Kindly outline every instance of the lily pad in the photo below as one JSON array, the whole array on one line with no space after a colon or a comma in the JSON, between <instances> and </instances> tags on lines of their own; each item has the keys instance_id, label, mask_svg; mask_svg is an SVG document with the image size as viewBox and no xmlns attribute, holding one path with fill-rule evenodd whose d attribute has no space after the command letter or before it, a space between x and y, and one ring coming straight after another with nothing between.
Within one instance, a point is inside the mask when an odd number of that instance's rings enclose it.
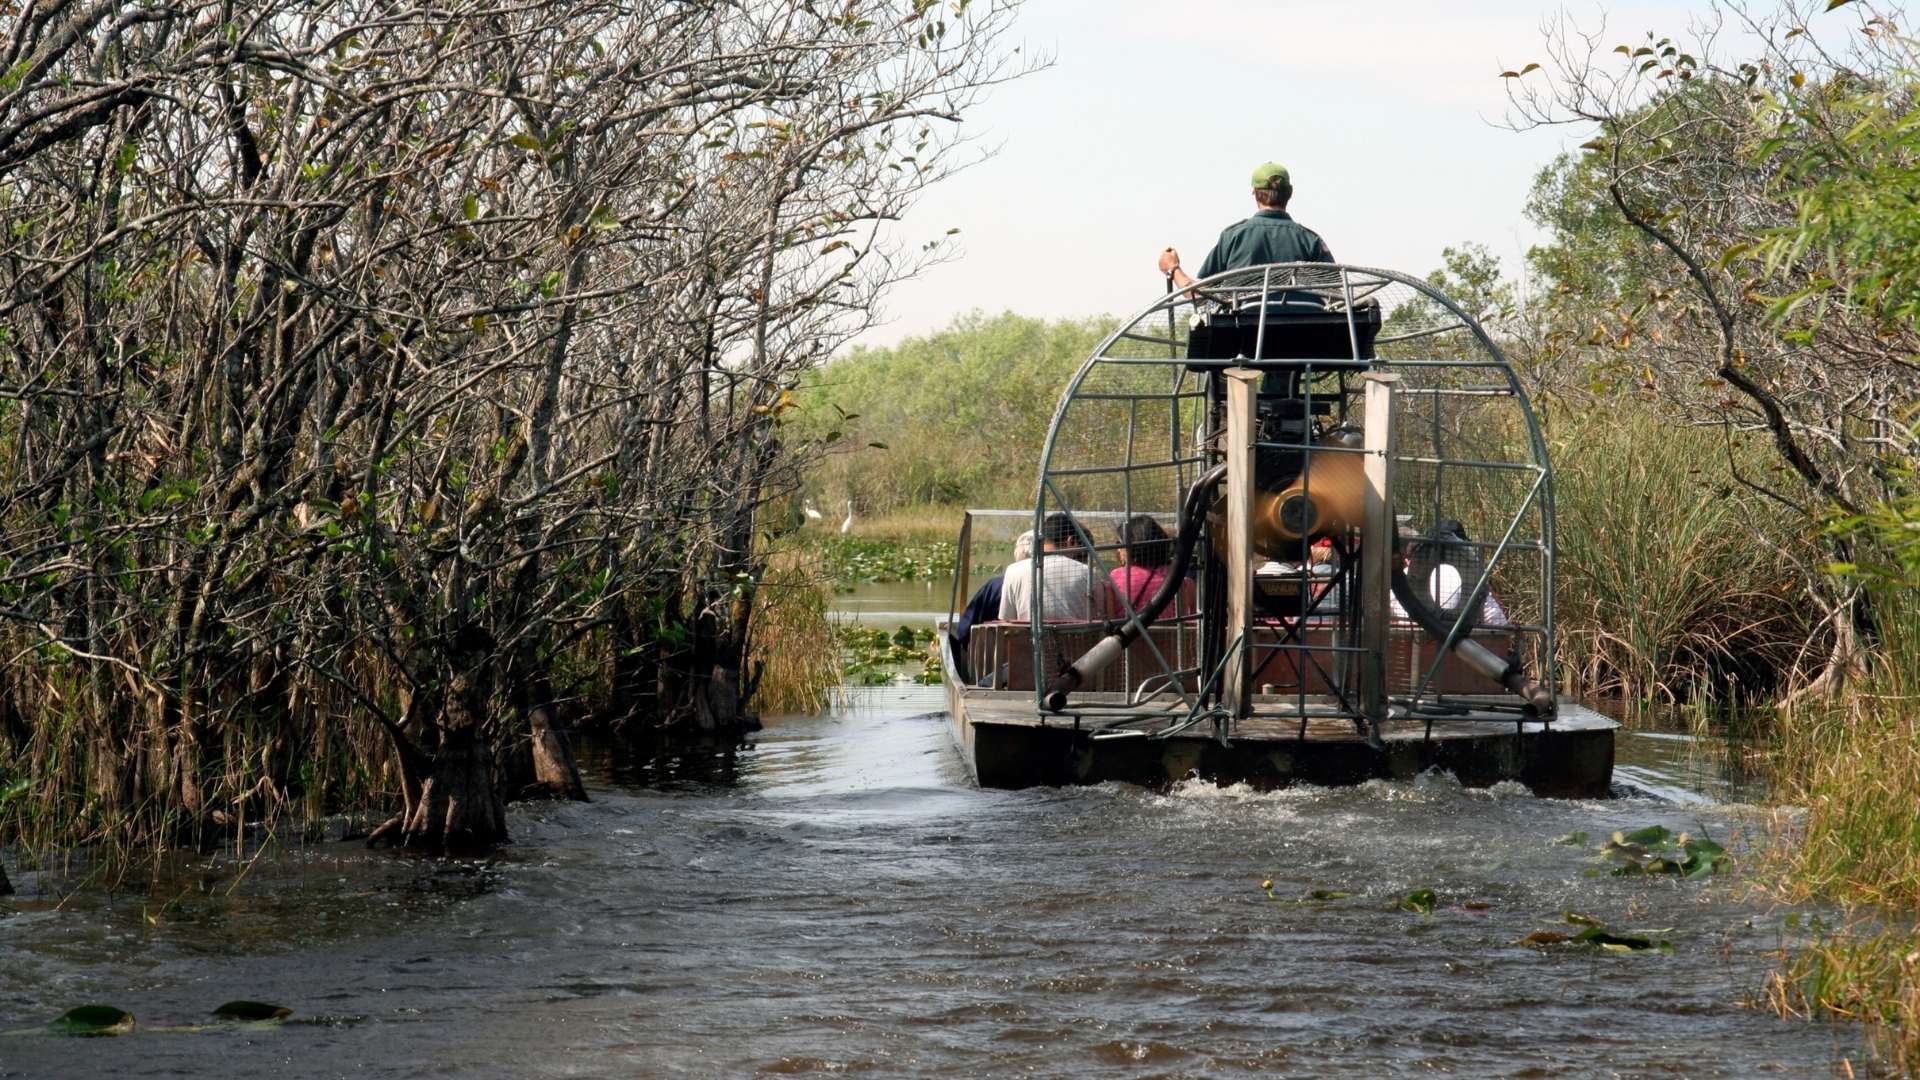
<instances>
[{"instance_id":1,"label":"lily pad","mask_svg":"<svg viewBox=\"0 0 1920 1080\"><path fill-rule=\"evenodd\" d=\"M235 1022L251 1023L279 1021L291 1015L292 1010L284 1006L244 1000L228 1001L213 1011L213 1015L216 1019Z\"/></svg>"},{"instance_id":2,"label":"lily pad","mask_svg":"<svg viewBox=\"0 0 1920 1080\"><path fill-rule=\"evenodd\" d=\"M1437 904L1437 896L1432 889L1417 889L1407 893L1400 899L1399 906L1401 910L1414 912L1422 914L1431 914Z\"/></svg>"},{"instance_id":3,"label":"lily pad","mask_svg":"<svg viewBox=\"0 0 1920 1080\"><path fill-rule=\"evenodd\" d=\"M1576 933L1571 934L1558 931L1535 931L1517 940L1514 944L1541 946L1568 946L1602 952L1625 954L1650 951L1666 954L1674 952L1671 943L1663 939L1657 940L1638 932L1615 933L1593 917L1569 910L1562 913L1565 923L1582 928Z\"/></svg>"},{"instance_id":4,"label":"lily pad","mask_svg":"<svg viewBox=\"0 0 1920 1080\"><path fill-rule=\"evenodd\" d=\"M1732 858L1723 847L1706 835L1676 834L1662 826L1654 825L1629 832L1617 831L1598 849L1601 858L1614 864L1611 873L1616 876L1669 874L1695 880L1710 876L1723 868Z\"/></svg>"},{"instance_id":5,"label":"lily pad","mask_svg":"<svg viewBox=\"0 0 1920 1080\"><path fill-rule=\"evenodd\" d=\"M1623 845L1661 845L1667 843L1673 835L1666 827L1658 825L1652 825L1625 833L1617 831L1612 834L1613 843Z\"/></svg>"},{"instance_id":6,"label":"lily pad","mask_svg":"<svg viewBox=\"0 0 1920 1080\"><path fill-rule=\"evenodd\" d=\"M120 1035L133 1032L136 1018L130 1013L116 1007L101 1005L83 1005L70 1010L47 1025L47 1030L52 1034L83 1037Z\"/></svg>"},{"instance_id":7,"label":"lily pad","mask_svg":"<svg viewBox=\"0 0 1920 1080\"><path fill-rule=\"evenodd\" d=\"M1573 938L1576 941L1594 945L1604 950L1626 952L1652 949L1655 945L1650 939L1643 937L1613 934L1600 927L1589 927Z\"/></svg>"}]
</instances>

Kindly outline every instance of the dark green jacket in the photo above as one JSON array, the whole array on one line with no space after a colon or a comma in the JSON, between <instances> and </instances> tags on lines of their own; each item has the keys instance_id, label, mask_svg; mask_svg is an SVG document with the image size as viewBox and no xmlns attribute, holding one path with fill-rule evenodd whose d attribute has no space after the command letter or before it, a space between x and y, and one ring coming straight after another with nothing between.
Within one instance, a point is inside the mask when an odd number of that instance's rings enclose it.
<instances>
[{"instance_id":1,"label":"dark green jacket","mask_svg":"<svg viewBox=\"0 0 1920 1080\"><path fill-rule=\"evenodd\" d=\"M1219 272L1270 263L1299 262L1333 263L1335 259L1319 235L1296 222L1285 211L1265 209L1258 211L1251 217L1226 228L1202 264L1198 277L1203 279Z\"/></svg>"}]
</instances>

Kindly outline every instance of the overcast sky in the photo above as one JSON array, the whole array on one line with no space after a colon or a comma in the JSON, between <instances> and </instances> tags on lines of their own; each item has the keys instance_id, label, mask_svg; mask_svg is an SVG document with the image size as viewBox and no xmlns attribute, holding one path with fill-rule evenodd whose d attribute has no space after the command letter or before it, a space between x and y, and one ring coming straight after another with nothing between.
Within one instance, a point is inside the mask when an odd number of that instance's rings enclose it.
<instances>
[{"instance_id":1,"label":"overcast sky","mask_svg":"<svg viewBox=\"0 0 1920 1080\"><path fill-rule=\"evenodd\" d=\"M959 257L896 289L885 304L887 322L859 339L880 346L943 326L972 307L1051 317L1130 313L1147 305L1164 287L1153 263L1159 248L1172 243L1195 271L1222 227L1251 213L1249 173L1264 160L1286 163L1295 178L1294 215L1324 236L1339 260L1425 274L1438 267L1442 247L1470 239L1487 244L1514 270L1534 234L1522 217L1525 198L1536 172L1558 152L1590 137L1567 128L1519 133L1502 128L1507 106L1501 71L1544 59L1543 22L1564 10L1559 4L1499 0L1028 0L1015 33L1026 54L1051 54L1053 67L999 89L965 121L968 132L997 154L930 191L902 227L900 238L917 243L959 227ZM1636 41L1650 29L1677 35L1702 0L1657 4L1568 5L1564 12L1581 29L1605 27L1607 42Z\"/></svg>"}]
</instances>

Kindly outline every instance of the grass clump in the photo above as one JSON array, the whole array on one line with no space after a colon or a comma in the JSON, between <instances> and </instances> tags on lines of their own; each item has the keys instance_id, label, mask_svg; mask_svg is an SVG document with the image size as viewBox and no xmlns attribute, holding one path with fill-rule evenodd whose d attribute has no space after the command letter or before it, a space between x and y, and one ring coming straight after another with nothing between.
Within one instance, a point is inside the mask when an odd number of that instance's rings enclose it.
<instances>
[{"instance_id":1,"label":"grass clump","mask_svg":"<svg viewBox=\"0 0 1920 1080\"><path fill-rule=\"evenodd\" d=\"M829 580L817 571L812 557L800 551L781 551L770 557L762 580L754 595L753 636L749 670L757 671L758 679L753 700L759 712L775 714L815 714L827 705L841 675L830 612Z\"/></svg>"},{"instance_id":2,"label":"grass clump","mask_svg":"<svg viewBox=\"0 0 1920 1080\"><path fill-rule=\"evenodd\" d=\"M1900 608L1888 596L1878 607L1882 614L1880 643L1869 671L1843 694L1783 707L1775 727L1775 781L1784 800L1807 808L1804 826L1780 852L1790 890L1803 896L1910 909L1920 905L1920 609L1920 594L1907 593Z\"/></svg>"},{"instance_id":3,"label":"grass clump","mask_svg":"<svg viewBox=\"0 0 1920 1080\"><path fill-rule=\"evenodd\" d=\"M1864 583L1875 636L1865 670L1837 692L1784 706L1775 725L1774 780L1782 800L1806 807L1801 827L1783 834L1773 853L1781 890L1792 899L1826 899L1863 913L1849 925L1822 933L1812 943L1786 951L1769 987L1768 1001L1783 1015L1864 1021L1876 1058L1908 1075L1920 1074L1920 928L1912 919L1920 904L1920 499L1884 508L1876 519L1854 523L1856 547L1876 561L1842 568Z\"/></svg>"},{"instance_id":4,"label":"grass clump","mask_svg":"<svg viewBox=\"0 0 1920 1080\"><path fill-rule=\"evenodd\" d=\"M1643 403L1625 401L1615 407L1557 410L1547 431L1555 473L1557 666L1572 676L1576 693L1618 693L1629 702L1674 704L1744 683L1765 690L1795 662L1796 645L1807 636L1802 584L1808 552L1802 525L1727 479L1726 459L1758 457L1728 444L1723 432L1672 421Z\"/></svg>"},{"instance_id":5,"label":"grass clump","mask_svg":"<svg viewBox=\"0 0 1920 1080\"><path fill-rule=\"evenodd\" d=\"M1860 1022L1866 1026L1869 1047L1876 1060L1904 1075L1920 1075L1920 927L1869 929L1842 929L1823 934L1813 943L1784 955L1782 967L1769 980L1766 995L1769 1004L1780 1016Z\"/></svg>"}]
</instances>

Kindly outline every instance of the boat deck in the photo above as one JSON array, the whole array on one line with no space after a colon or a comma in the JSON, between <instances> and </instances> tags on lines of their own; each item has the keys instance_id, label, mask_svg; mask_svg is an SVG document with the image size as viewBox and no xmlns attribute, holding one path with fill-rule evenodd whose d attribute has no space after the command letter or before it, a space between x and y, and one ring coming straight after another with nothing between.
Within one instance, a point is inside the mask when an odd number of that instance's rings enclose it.
<instances>
[{"instance_id":1,"label":"boat deck","mask_svg":"<svg viewBox=\"0 0 1920 1080\"><path fill-rule=\"evenodd\" d=\"M1612 731L1616 722L1584 706L1564 701L1550 723L1489 714L1435 717L1430 726L1424 717L1396 718L1383 725L1383 742L1472 739L1553 732ZM961 691L971 723L1087 731L1106 726L1118 717L1126 702L1119 694L1080 694L1073 700L1076 707L1057 714L1039 712L1033 691L994 691L968 688ZM1255 695L1252 715L1233 722L1227 734L1230 739L1263 742L1366 742L1365 737L1348 718L1309 714L1304 727L1297 712L1289 715L1284 711L1294 707L1294 697ZM1169 738L1215 740L1212 723L1203 723ZM1148 724L1127 724L1142 731L1164 726L1168 721L1157 719Z\"/></svg>"}]
</instances>

